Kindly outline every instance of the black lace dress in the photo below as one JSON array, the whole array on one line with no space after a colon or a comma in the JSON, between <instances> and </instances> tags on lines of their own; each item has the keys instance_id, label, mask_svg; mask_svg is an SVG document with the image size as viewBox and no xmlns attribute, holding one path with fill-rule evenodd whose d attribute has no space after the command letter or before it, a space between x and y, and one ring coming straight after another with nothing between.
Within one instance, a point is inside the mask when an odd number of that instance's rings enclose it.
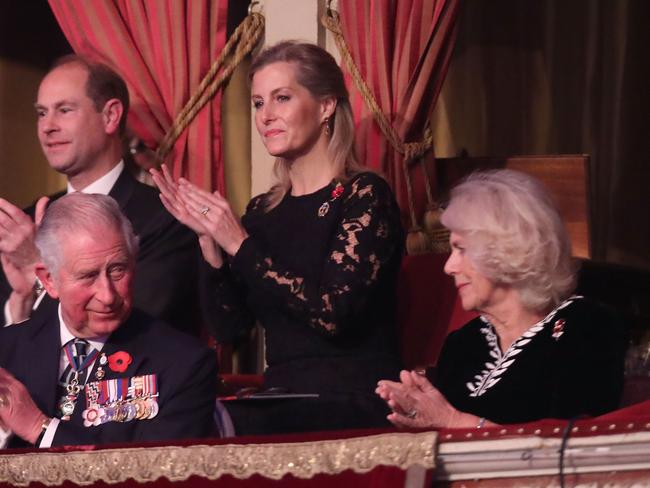
<instances>
[{"instance_id":1,"label":"black lace dress","mask_svg":"<svg viewBox=\"0 0 650 488\"><path fill-rule=\"evenodd\" d=\"M264 195L252 200L242 221L250 235L226 267L211 271L210 296L204 299L217 341L235 344L258 320L266 331L266 355L265 388L281 387L296 393L319 393L318 399L234 402L228 405L238 434L251 434L381 426L386 425L387 406L373 393L377 380L397 377L399 370L395 324L395 287L403 250L404 237L398 207L386 182L374 173L361 173L343 185L332 184L312 194L296 197L288 195L272 211L264 212Z\"/></svg>"},{"instance_id":2,"label":"black lace dress","mask_svg":"<svg viewBox=\"0 0 650 488\"><path fill-rule=\"evenodd\" d=\"M505 351L501 351L494 328L486 318L479 317L449 335L445 342L438 362L436 385L449 402L458 410L486 418L497 423L521 423L547 418L571 418L581 416L596 416L617 408L622 392L625 348L627 344L627 331L614 312L603 306L579 297L571 297L529 329Z\"/></svg>"}]
</instances>

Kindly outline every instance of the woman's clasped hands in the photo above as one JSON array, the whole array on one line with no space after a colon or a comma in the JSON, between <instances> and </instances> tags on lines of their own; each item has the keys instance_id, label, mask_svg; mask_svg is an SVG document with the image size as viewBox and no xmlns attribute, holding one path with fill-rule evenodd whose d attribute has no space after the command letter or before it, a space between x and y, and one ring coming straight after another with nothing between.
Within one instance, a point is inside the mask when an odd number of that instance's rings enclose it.
<instances>
[{"instance_id":1,"label":"woman's clasped hands","mask_svg":"<svg viewBox=\"0 0 650 488\"><path fill-rule=\"evenodd\" d=\"M421 374L415 371L407 371L403 370L400 374L400 383L387 380L380 380L375 391L388 405L392 411L388 416L388 420L396 426L402 428L454 428L473 427L476 422L476 417L459 411L453 407L437 389Z\"/></svg>"},{"instance_id":2,"label":"woman's clasped hands","mask_svg":"<svg viewBox=\"0 0 650 488\"><path fill-rule=\"evenodd\" d=\"M199 237L199 242L205 259L215 268L220 268L223 263L221 249L231 256L237 253L241 245L248 235L238 219L234 214L227 200L217 191L211 193L196 186L181 177L176 183L166 165L162 165L161 170L151 169L150 173L160 192L161 201L169 212L182 223L196 232Z\"/></svg>"}]
</instances>

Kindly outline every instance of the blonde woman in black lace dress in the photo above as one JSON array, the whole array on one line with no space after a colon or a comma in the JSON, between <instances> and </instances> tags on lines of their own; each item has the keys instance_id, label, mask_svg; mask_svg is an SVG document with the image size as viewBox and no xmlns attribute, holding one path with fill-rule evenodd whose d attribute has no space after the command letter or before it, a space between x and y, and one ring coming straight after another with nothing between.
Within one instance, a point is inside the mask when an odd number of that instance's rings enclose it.
<instances>
[{"instance_id":1,"label":"blonde woman in black lace dress","mask_svg":"<svg viewBox=\"0 0 650 488\"><path fill-rule=\"evenodd\" d=\"M224 197L200 190L182 179L175 184L167 172L152 172L166 207L180 220L198 233L205 260L211 265L209 295L205 301L216 338L223 343L234 343L246 336L257 319L265 329L267 368L264 375L265 385L294 392L319 394L317 398L232 403L228 406L238 434L250 434L386 426L387 407L372 392L379 378L397 378L399 367L394 319L395 285L403 250L403 235L399 211L388 184L376 174L363 169L354 155L353 119L343 76L333 57L318 46L285 41L262 52L251 65L252 98L256 126L269 153L277 158L275 166L276 185L250 202L240 224Z\"/></svg>"}]
</instances>

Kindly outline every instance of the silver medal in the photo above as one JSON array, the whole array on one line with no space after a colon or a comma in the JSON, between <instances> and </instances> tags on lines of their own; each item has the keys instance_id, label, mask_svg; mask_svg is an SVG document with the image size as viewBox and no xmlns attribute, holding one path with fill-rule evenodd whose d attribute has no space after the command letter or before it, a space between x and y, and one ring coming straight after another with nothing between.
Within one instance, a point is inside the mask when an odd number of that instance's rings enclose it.
<instances>
[{"instance_id":1,"label":"silver medal","mask_svg":"<svg viewBox=\"0 0 650 488\"><path fill-rule=\"evenodd\" d=\"M70 401L65 401L61 406L61 412L62 412L64 416L70 416L74 412L75 404L74 402Z\"/></svg>"},{"instance_id":2,"label":"silver medal","mask_svg":"<svg viewBox=\"0 0 650 488\"><path fill-rule=\"evenodd\" d=\"M151 399L147 399L147 404L150 410L149 414L148 419L152 419L157 415L159 411L159 407L157 401L153 398L149 398Z\"/></svg>"},{"instance_id":3,"label":"silver medal","mask_svg":"<svg viewBox=\"0 0 650 488\"><path fill-rule=\"evenodd\" d=\"M130 402L128 402L122 405L123 417L123 421L126 422L132 421L136 416L137 412L137 409L135 405Z\"/></svg>"}]
</instances>

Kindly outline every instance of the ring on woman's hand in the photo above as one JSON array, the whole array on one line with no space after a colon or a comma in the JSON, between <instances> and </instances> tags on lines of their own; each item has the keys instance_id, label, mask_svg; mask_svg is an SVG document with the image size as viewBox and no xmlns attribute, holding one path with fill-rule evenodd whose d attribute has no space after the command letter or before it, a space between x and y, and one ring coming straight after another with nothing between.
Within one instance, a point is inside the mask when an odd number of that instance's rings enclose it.
<instances>
[{"instance_id":1,"label":"ring on woman's hand","mask_svg":"<svg viewBox=\"0 0 650 488\"><path fill-rule=\"evenodd\" d=\"M203 216L207 215L207 214L210 210L210 208L206 206L202 208L200 212Z\"/></svg>"},{"instance_id":2,"label":"ring on woman's hand","mask_svg":"<svg viewBox=\"0 0 650 488\"><path fill-rule=\"evenodd\" d=\"M410 419L414 419L417 417L417 413L418 413L416 409L412 409L405 413L405 416Z\"/></svg>"}]
</instances>

